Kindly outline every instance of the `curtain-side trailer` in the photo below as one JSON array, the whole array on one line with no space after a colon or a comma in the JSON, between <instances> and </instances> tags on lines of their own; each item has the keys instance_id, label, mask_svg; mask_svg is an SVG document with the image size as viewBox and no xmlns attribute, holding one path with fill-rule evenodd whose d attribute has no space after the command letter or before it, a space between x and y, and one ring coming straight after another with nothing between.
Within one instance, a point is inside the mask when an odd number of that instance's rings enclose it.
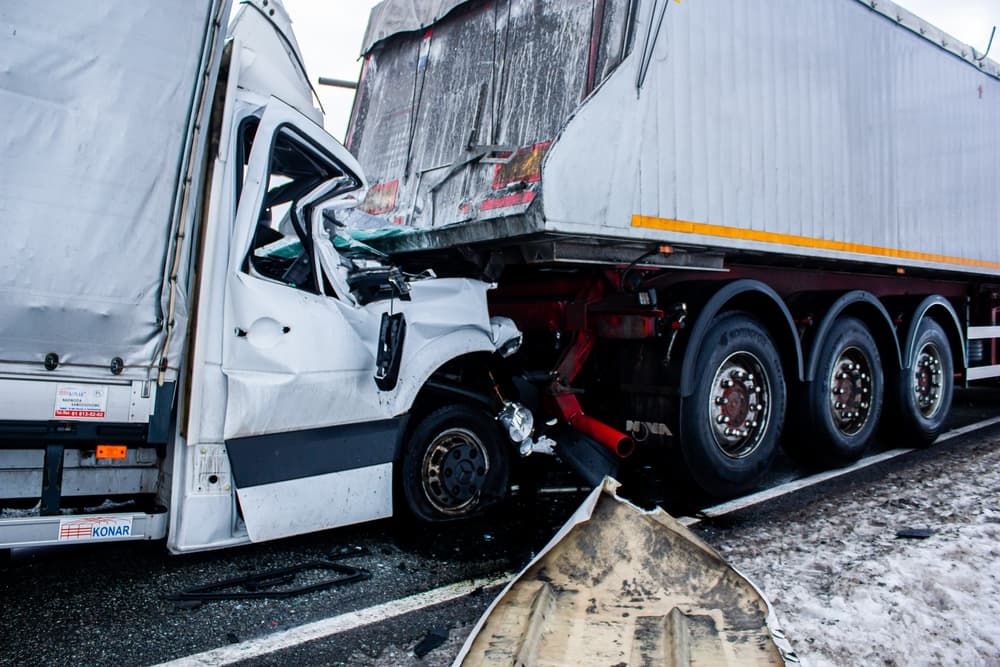
<instances>
[{"instance_id":1,"label":"curtain-side trailer","mask_svg":"<svg viewBox=\"0 0 1000 667\"><path fill-rule=\"evenodd\" d=\"M357 161L322 129L288 17L278 0L243 1L226 33L230 2L143 3L115 0L86 6L70 0L45 4L5 3L0 9L0 62L2 212L5 232L0 298L0 549L165 537L172 552L193 551L271 539L389 516L395 504L426 520L457 518L481 511L507 490L506 448L531 447L531 414L508 397L502 357L516 351L521 335L508 319L487 314L487 282L406 272L347 240L341 230L367 188Z\"/></svg>"},{"instance_id":2,"label":"curtain-side trailer","mask_svg":"<svg viewBox=\"0 0 1000 667\"><path fill-rule=\"evenodd\" d=\"M500 283L490 297L492 312L511 317L526 334L518 359L525 382L537 388L535 407L579 436L560 444L563 455L583 469L613 470L602 451L625 456L623 475L651 469L720 497L741 492L757 483L780 446L813 463L835 465L858 459L877 435L914 446L934 442L948 418L954 385L1000 376L995 342L1000 301L1000 122L1000 67L983 55L888 1L820 0L564 0L384 0L372 13L363 49L364 65L346 142L373 180L363 208L391 218L400 229L369 241L401 261L432 262L439 272L476 272Z\"/></svg>"}]
</instances>

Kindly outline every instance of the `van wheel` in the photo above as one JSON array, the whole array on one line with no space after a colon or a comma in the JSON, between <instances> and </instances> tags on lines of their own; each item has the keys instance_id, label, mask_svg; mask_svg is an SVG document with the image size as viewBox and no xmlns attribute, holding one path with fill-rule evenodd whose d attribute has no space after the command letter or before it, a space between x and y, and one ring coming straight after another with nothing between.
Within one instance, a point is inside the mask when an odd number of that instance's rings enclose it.
<instances>
[{"instance_id":1,"label":"van wheel","mask_svg":"<svg viewBox=\"0 0 1000 667\"><path fill-rule=\"evenodd\" d=\"M902 371L897 388L897 400L900 406L901 445L921 447L929 445L941 434L950 411L954 386L954 366L948 338L940 325L931 319L924 319L918 330L915 343L915 353L912 368Z\"/></svg>"},{"instance_id":2,"label":"van wheel","mask_svg":"<svg viewBox=\"0 0 1000 667\"><path fill-rule=\"evenodd\" d=\"M819 352L819 361L814 380L806 387L804 423L798 434L795 449L810 462L823 466L839 466L855 461L861 457L874 437L881 413L884 393L883 371L877 346L867 327L858 319L844 316L834 323Z\"/></svg>"},{"instance_id":3,"label":"van wheel","mask_svg":"<svg viewBox=\"0 0 1000 667\"><path fill-rule=\"evenodd\" d=\"M695 391L692 395L684 398L681 407L680 449L683 461L696 485L712 496L725 497L742 493L756 484L769 467L777 449L786 402L786 387L779 355L764 327L747 314L735 312L719 316L709 329L699 349L690 352L697 354Z\"/></svg>"},{"instance_id":4,"label":"van wheel","mask_svg":"<svg viewBox=\"0 0 1000 667\"><path fill-rule=\"evenodd\" d=\"M403 455L400 484L407 510L418 519L428 522L448 521L476 516L506 496L509 473L508 455L498 423L485 412L463 405L453 405L441 408L429 414L415 428L407 441Z\"/></svg>"}]
</instances>

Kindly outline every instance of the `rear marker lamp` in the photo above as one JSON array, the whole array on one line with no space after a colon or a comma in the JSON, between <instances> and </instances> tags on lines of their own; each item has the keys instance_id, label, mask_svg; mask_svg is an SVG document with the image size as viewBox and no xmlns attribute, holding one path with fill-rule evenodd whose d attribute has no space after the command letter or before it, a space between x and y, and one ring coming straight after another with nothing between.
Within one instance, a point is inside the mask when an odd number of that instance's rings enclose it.
<instances>
[{"instance_id":1,"label":"rear marker lamp","mask_svg":"<svg viewBox=\"0 0 1000 667\"><path fill-rule=\"evenodd\" d=\"M96 450L96 459L124 460L127 455L127 445L98 444Z\"/></svg>"}]
</instances>

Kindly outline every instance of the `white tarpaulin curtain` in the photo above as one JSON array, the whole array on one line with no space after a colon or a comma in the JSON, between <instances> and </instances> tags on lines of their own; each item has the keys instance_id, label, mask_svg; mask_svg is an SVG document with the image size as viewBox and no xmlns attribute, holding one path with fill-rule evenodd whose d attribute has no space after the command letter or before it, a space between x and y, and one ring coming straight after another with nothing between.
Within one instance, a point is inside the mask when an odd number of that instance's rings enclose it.
<instances>
[{"instance_id":1,"label":"white tarpaulin curtain","mask_svg":"<svg viewBox=\"0 0 1000 667\"><path fill-rule=\"evenodd\" d=\"M0 362L40 362L49 351L58 353L62 363L107 367L112 358L121 357L129 369L154 364L163 329L162 298L179 178L209 25L221 0L176 3L106 0L95 4L65 0L40 2L7 2L0 4L0 178L0 213L4 234L0 259ZM187 316L182 303L178 318Z\"/></svg>"}]
</instances>

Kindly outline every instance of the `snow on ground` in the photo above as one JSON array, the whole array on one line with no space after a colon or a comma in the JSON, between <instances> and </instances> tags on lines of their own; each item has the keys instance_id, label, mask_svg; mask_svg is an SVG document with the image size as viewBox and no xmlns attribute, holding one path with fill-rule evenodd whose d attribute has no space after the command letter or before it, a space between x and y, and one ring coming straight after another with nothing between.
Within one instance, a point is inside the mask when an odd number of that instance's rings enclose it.
<instances>
[{"instance_id":1,"label":"snow on ground","mask_svg":"<svg viewBox=\"0 0 1000 667\"><path fill-rule=\"evenodd\" d=\"M888 475L883 481L866 484L818 500L778 520L753 521L728 531L711 531L706 538L736 567L756 583L770 599L795 650L809 665L1000 665L1000 444L987 441L975 446L963 447ZM898 529L929 528L935 532L926 540L896 538Z\"/></svg>"}]
</instances>

